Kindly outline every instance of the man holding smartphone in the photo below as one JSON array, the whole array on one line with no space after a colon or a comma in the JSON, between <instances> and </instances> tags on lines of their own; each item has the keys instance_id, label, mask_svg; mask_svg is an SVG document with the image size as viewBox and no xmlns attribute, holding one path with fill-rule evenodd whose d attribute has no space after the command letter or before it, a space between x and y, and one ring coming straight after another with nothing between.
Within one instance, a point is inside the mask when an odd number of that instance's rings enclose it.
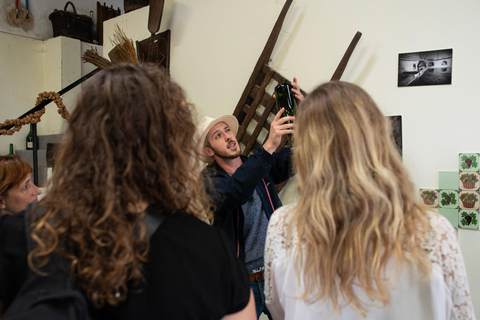
<instances>
[{"instance_id":1,"label":"man holding smartphone","mask_svg":"<svg viewBox=\"0 0 480 320\"><path fill-rule=\"evenodd\" d=\"M241 149L235 136L238 129L238 121L233 115L225 115L215 119L207 117L203 118L198 127L200 146L205 161L209 164L202 172L205 177L206 187L213 199L216 207L214 226L223 229L229 238L237 255L245 264L250 274L251 286L255 296L257 318L263 312L271 319L270 315L265 305L264 290L264 247L269 218L275 210L282 205L275 188L276 184L286 181L293 174L291 170L291 149L286 147L277 153L274 152L281 142L283 135L293 133L294 123L294 116L281 117L284 111L283 107L276 115L270 126L269 136L263 145L247 158L241 155ZM295 77L292 84L292 91L299 102L304 99Z\"/></svg>"}]
</instances>

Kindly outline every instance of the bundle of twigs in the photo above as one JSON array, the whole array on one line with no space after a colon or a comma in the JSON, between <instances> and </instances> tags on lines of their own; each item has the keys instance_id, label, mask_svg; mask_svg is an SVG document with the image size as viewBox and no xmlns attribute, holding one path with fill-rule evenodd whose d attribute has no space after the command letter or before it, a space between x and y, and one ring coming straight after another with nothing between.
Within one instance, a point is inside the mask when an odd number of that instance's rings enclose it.
<instances>
[{"instance_id":1,"label":"bundle of twigs","mask_svg":"<svg viewBox=\"0 0 480 320\"><path fill-rule=\"evenodd\" d=\"M121 30L117 23L116 23L113 37L113 41L110 38L112 45L116 46L108 54L111 61L103 57L99 54L97 49L93 47L85 51L82 57L82 61L90 63L101 69L106 69L114 64L121 63L137 63L139 62L137 57L135 48L132 40L127 38L126 34Z\"/></svg>"},{"instance_id":2,"label":"bundle of twigs","mask_svg":"<svg viewBox=\"0 0 480 320\"><path fill-rule=\"evenodd\" d=\"M113 38L111 42L115 47L109 54L110 59L115 63L139 63L133 41L127 38L126 34L121 30L117 23L115 27Z\"/></svg>"},{"instance_id":3,"label":"bundle of twigs","mask_svg":"<svg viewBox=\"0 0 480 320\"><path fill-rule=\"evenodd\" d=\"M103 70L113 65L113 63L99 54L97 48L91 48L87 50L86 50L82 57L82 61L85 62L91 63L97 67Z\"/></svg>"}]
</instances>

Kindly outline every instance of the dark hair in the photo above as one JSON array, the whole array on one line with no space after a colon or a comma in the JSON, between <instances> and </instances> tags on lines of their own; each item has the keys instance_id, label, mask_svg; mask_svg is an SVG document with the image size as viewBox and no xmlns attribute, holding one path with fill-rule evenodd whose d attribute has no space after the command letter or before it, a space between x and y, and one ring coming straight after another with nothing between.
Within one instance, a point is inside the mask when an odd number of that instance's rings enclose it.
<instances>
[{"instance_id":1,"label":"dark hair","mask_svg":"<svg viewBox=\"0 0 480 320\"><path fill-rule=\"evenodd\" d=\"M142 280L142 265L148 253L148 241L145 231L145 215L135 207L142 202L167 214L185 212L203 218L211 216L203 183L200 179L198 155L194 139L195 129L193 106L186 102L184 92L164 71L153 65L118 64L97 74L84 85L77 101L77 105L71 116L66 140L59 148L57 155L51 188L41 203L47 206L47 211L34 225L32 236L39 245L29 257L29 265L39 268L48 262L52 253L57 252L72 259L72 267L79 283L95 306L101 307L106 303L114 305L125 299L128 293L127 282ZM68 253L60 250L62 240L69 245Z\"/></svg>"}]
</instances>

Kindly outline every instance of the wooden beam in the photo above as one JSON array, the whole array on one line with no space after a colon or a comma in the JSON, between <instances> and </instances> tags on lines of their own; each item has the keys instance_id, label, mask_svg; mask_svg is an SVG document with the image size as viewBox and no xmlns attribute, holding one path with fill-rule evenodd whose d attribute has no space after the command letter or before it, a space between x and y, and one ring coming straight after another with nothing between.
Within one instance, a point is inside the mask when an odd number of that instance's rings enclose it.
<instances>
[{"instance_id":1,"label":"wooden beam","mask_svg":"<svg viewBox=\"0 0 480 320\"><path fill-rule=\"evenodd\" d=\"M341 77L354 50L362 34L362 33L357 31L357 32L352 40L343 57L333 75L331 79L331 81L336 81L340 80Z\"/></svg>"},{"instance_id":2,"label":"wooden beam","mask_svg":"<svg viewBox=\"0 0 480 320\"><path fill-rule=\"evenodd\" d=\"M241 110L246 99L251 91L259 72L260 72L264 65L267 64L273 51L275 44L280 32L285 18L289 8L293 0L287 0L277 20L264 48L262 53L259 58L247 84L237 105L234 111L234 114L238 114Z\"/></svg>"}]
</instances>

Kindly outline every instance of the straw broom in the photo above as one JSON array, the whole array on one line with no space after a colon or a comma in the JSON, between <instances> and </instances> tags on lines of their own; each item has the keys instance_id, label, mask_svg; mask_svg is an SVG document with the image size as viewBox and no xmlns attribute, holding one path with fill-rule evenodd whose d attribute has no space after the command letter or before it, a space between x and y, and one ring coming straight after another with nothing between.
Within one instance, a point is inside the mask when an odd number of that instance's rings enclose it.
<instances>
[{"instance_id":1,"label":"straw broom","mask_svg":"<svg viewBox=\"0 0 480 320\"><path fill-rule=\"evenodd\" d=\"M98 52L97 48L92 48L86 50L82 57L82 61L90 63L101 69L105 69L110 67L114 64L121 63L138 63L136 52L132 40L127 38L126 34L119 28L118 24L116 24L112 41L110 38L111 43L115 46L109 53L109 57L111 61L101 56Z\"/></svg>"},{"instance_id":2,"label":"straw broom","mask_svg":"<svg viewBox=\"0 0 480 320\"><path fill-rule=\"evenodd\" d=\"M135 64L139 62L137 56L135 48L132 40L127 38L126 34L121 30L117 23L115 27L113 38L111 42L115 47L109 53L110 60L114 63L135 63Z\"/></svg>"},{"instance_id":3,"label":"straw broom","mask_svg":"<svg viewBox=\"0 0 480 320\"><path fill-rule=\"evenodd\" d=\"M86 63L91 63L102 70L110 67L114 64L113 63L107 59L99 55L97 48L91 48L89 49L85 51L85 52L82 56L82 61Z\"/></svg>"}]
</instances>

